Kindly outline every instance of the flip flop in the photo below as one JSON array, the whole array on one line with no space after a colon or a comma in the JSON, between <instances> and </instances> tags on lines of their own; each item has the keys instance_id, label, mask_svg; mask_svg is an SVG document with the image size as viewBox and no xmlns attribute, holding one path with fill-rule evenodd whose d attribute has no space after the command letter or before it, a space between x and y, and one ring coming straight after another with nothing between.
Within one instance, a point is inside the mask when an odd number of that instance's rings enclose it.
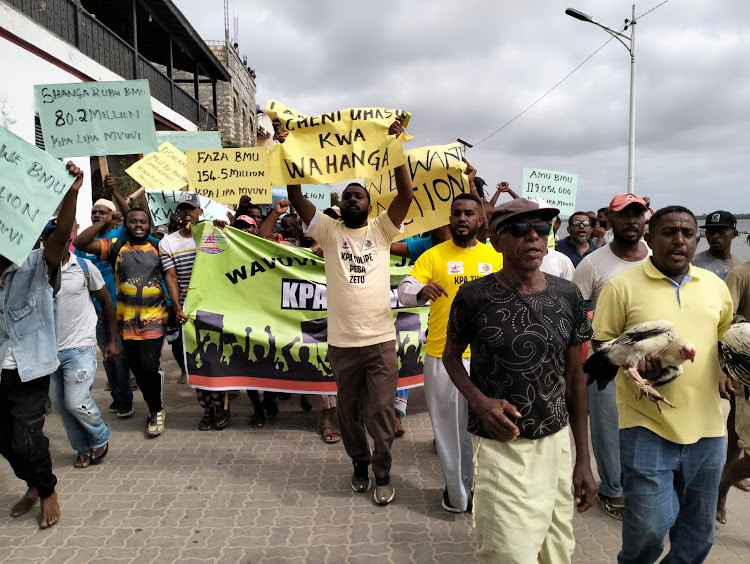
<instances>
[{"instance_id":1,"label":"flip flop","mask_svg":"<svg viewBox=\"0 0 750 564\"><path fill-rule=\"evenodd\" d=\"M96 449L92 449L91 456L91 464L97 464L101 462L108 452L108 443L105 443L103 446Z\"/></svg>"},{"instance_id":2,"label":"flip flop","mask_svg":"<svg viewBox=\"0 0 750 564\"><path fill-rule=\"evenodd\" d=\"M227 410L219 411L216 412L214 420L214 427L216 430L220 430L227 426L230 420L230 412L227 408Z\"/></svg>"},{"instance_id":3,"label":"flip flop","mask_svg":"<svg viewBox=\"0 0 750 564\"><path fill-rule=\"evenodd\" d=\"M74 467L80 469L87 468L91 463L91 459L88 455L82 454L78 454L76 459L74 463Z\"/></svg>"},{"instance_id":4,"label":"flip flop","mask_svg":"<svg viewBox=\"0 0 750 564\"><path fill-rule=\"evenodd\" d=\"M340 430L333 428L324 428L322 431L322 436L324 441L328 444L333 444L339 442L341 439Z\"/></svg>"}]
</instances>

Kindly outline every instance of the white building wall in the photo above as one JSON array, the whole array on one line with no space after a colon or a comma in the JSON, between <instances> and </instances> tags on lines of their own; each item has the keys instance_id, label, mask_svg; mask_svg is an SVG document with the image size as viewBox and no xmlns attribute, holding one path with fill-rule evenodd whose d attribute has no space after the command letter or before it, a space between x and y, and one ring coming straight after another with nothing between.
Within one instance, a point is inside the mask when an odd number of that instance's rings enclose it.
<instances>
[{"instance_id":1,"label":"white building wall","mask_svg":"<svg viewBox=\"0 0 750 564\"><path fill-rule=\"evenodd\" d=\"M0 111L0 124L30 143L35 144L35 121L36 107L33 88L34 84L47 84L83 82L78 77L16 44L0 37L0 93L0 109L10 113L17 121L13 124L7 123ZM39 49L97 81L124 80L120 76L84 55L73 46L51 33L8 5L0 2L0 26ZM86 179L78 197L77 221L82 229L91 225L90 212L92 204L89 157L62 160L72 160L85 171ZM197 125L152 97L152 108L155 113L187 131L197 131Z\"/></svg>"}]
</instances>

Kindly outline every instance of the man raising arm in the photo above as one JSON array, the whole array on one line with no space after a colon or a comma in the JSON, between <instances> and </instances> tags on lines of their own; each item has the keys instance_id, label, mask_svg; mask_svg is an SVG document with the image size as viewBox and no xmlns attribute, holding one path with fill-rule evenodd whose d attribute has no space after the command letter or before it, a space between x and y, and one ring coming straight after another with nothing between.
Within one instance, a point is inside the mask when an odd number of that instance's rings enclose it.
<instances>
[{"instance_id":1,"label":"man raising arm","mask_svg":"<svg viewBox=\"0 0 750 564\"><path fill-rule=\"evenodd\" d=\"M0 452L10 463L16 475L26 482L28 489L22 499L11 508L11 517L18 517L28 512L40 499L41 507L40 527L44 529L53 526L60 518L60 510L55 489L57 479L53 473L48 440L43 433L51 373L58 368L57 349L58 335L51 281L58 276L61 262L67 251L67 244L75 217L77 195L83 180L83 172L70 161L66 164L68 171L75 179L63 200L56 228L43 249L32 250L27 259L19 266L0 254L0 357L2 364L0 371Z\"/></svg>"},{"instance_id":2,"label":"man raising arm","mask_svg":"<svg viewBox=\"0 0 750 564\"><path fill-rule=\"evenodd\" d=\"M341 212L343 222L339 222L319 212L303 195L299 185L288 186L289 198L310 234L324 251L326 277L328 288L328 333L329 355L338 389L338 408L342 439L354 466L351 486L357 492L366 492L370 490L369 466L371 462L376 479L375 501L383 505L391 502L396 492L390 482L391 450L395 430L392 402L398 386L398 365L393 320L390 304L390 244L399 233L413 196L411 181L405 165L395 168L397 194L388 209L372 221L367 221L371 209L369 193L360 184L351 184L343 190ZM374 440L374 451L370 453L365 426ZM391 127L391 133L398 135L404 130L395 122Z\"/></svg>"}]
</instances>

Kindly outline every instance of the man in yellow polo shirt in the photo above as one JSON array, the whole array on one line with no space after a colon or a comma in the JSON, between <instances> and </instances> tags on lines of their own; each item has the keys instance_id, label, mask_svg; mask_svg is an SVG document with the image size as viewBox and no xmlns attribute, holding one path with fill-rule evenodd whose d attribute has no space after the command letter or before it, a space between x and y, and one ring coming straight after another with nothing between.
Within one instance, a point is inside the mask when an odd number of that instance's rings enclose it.
<instances>
[{"instance_id":1,"label":"man in yellow polo shirt","mask_svg":"<svg viewBox=\"0 0 750 564\"><path fill-rule=\"evenodd\" d=\"M425 396L446 483L442 501L443 508L454 513L471 510L471 491L474 476L471 436L467 429L468 419L468 405L466 399L456 389L442 363L442 356L446 341L447 324L453 299L461 285L467 281L477 279L502 269L502 256L492 248L477 241L477 233L485 224L481 200L472 194L461 194L454 199L451 206L450 227L452 239L433 247L420 256L409 274L399 286L399 300L406 306L425 305L429 299L430 311L424 367L425 379ZM468 372L470 361L470 351L468 346L463 354L463 362Z\"/></svg>"},{"instance_id":2,"label":"man in yellow polo shirt","mask_svg":"<svg viewBox=\"0 0 750 564\"><path fill-rule=\"evenodd\" d=\"M718 367L717 344L732 321L732 300L726 285L713 273L690 265L699 239L697 222L692 212L680 205L659 209L652 217L646 240L654 253L644 264L614 276L604 287L599 299L593 325L596 342L608 341L621 335L626 329L643 322L666 319L672 322L676 335L695 345L697 352L694 363L683 365L684 372L679 378L659 389L677 408L659 411L653 402L636 400L636 389L620 372L616 378L620 434L620 448L626 506L623 518L623 542L617 563L653 564L662 554L665 535L669 532L672 549L663 562L704 562L713 544L716 499L724 458L724 428L720 399L720 386L724 395L726 383ZM659 361L648 361L638 368L646 377L660 369Z\"/></svg>"}]
</instances>

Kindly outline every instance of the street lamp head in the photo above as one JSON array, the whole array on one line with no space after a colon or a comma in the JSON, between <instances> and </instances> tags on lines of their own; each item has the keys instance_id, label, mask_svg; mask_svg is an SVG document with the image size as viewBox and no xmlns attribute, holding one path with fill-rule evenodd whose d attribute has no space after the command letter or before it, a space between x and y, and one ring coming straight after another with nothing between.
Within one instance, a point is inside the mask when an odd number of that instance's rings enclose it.
<instances>
[{"instance_id":1,"label":"street lamp head","mask_svg":"<svg viewBox=\"0 0 750 564\"><path fill-rule=\"evenodd\" d=\"M565 10L566 14L576 19L587 22L593 22L592 18L588 15L578 10L571 8Z\"/></svg>"}]
</instances>

